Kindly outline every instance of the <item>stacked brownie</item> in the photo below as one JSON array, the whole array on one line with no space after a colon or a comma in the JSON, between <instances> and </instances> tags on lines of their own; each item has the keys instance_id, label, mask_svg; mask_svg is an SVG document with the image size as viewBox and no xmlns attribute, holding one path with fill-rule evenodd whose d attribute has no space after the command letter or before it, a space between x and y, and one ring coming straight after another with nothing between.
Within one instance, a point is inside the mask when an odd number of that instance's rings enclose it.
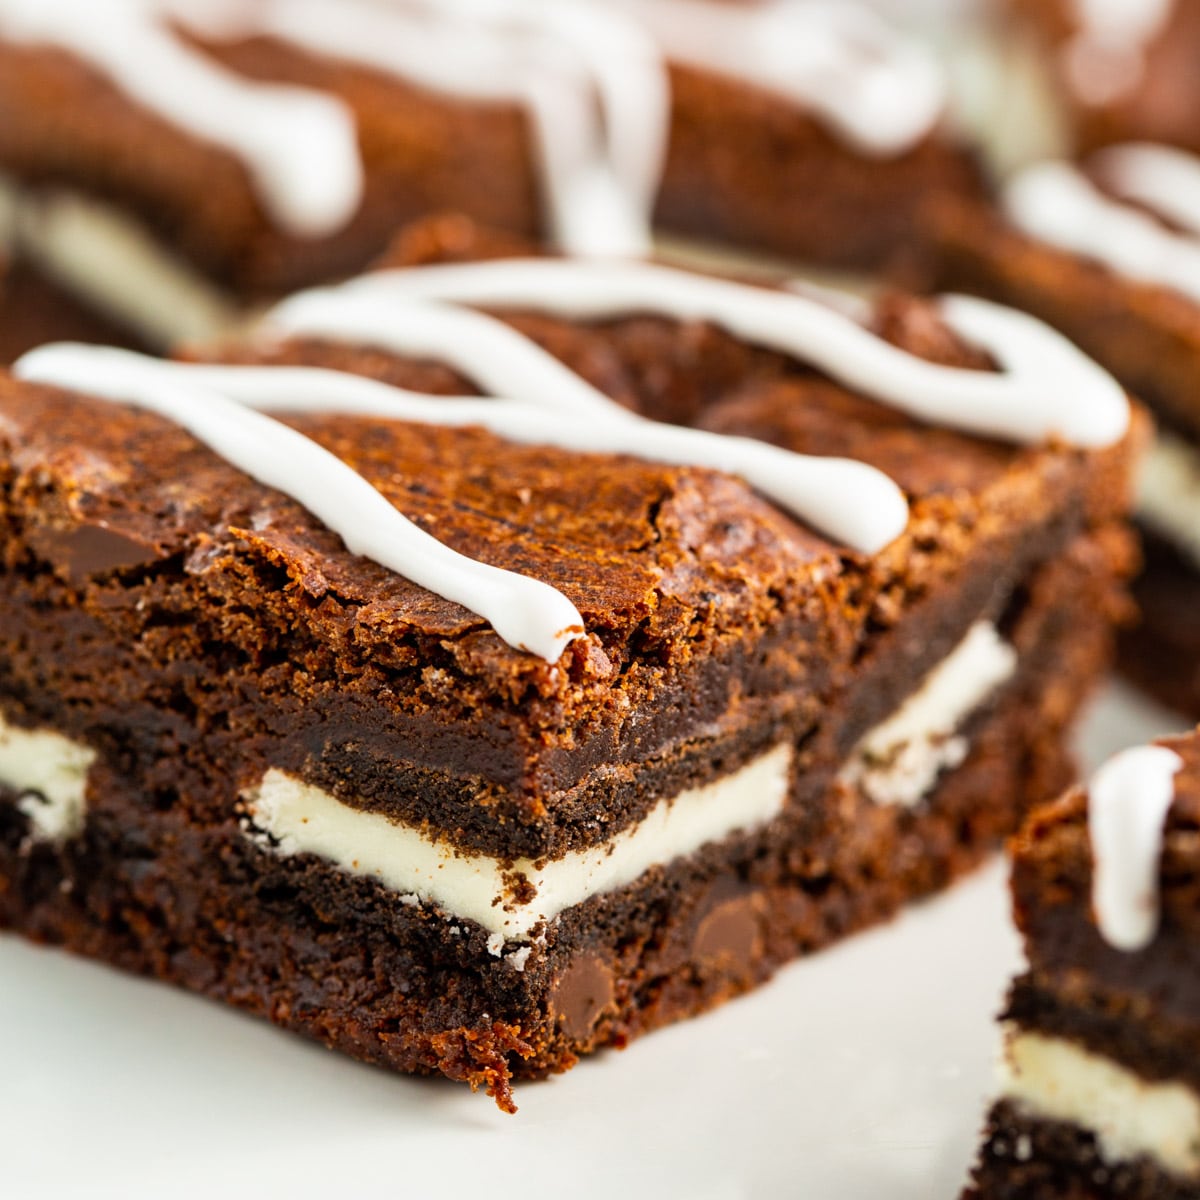
<instances>
[{"instance_id":1,"label":"stacked brownie","mask_svg":"<svg viewBox=\"0 0 1200 1200\"><path fill-rule=\"evenodd\" d=\"M435 210L455 210L525 236L544 234L574 252L639 256L647 249L652 211L667 230L844 267L866 267L913 247L917 211L939 191L977 191L973 161L942 127L942 84L930 59L869 14L847 4L727 4L717 0L631 0L618 4L468 6L421 0L390 6L359 0L153 0L115 7L101 25L78 0L4 0L0 5L0 201L16 208L9 251L145 343L157 346L234 327L262 301L365 268L402 223ZM9 340L31 341L41 330L20 331L22 308L6 309Z\"/></svg>"},{"instance_id":2,"label":"stacked brownie","mask_svg":"<svg viewBox=\"0 0 1200 1200\"><path fill-rule=\"evenodd\" d=\"M74 345L37 351L0 383L0 529L5 620L0 631L0 924L217 997L365 1059L483 1085L507 1107L513 1077L544 1074L749 989L785 962L883 917L975 864L1028 808L1070 781L1066 731L1106 661L1133 556L1125 523L1131 461L1142 432L1115 383L1044 325L982 302L893 300L853 313L805 296L649 266L503 257L512 247L456 220L425 225L400 239L390 270L285 303L253 339L185 365Z\"/></svg>"},{"instance_id":3,"label":"stacked brownie","mask_svg":"<svg viewBox=\"0 0 1200 1200\"><path fill-rule=\"evenodd\" d=\"M1136 587L1142 622L1126 637L1121 665L1141 686L1171 705L1200 718L1200 641L1193 616L1200 599L1200 410L1194 383L1200 376L1200 159L1183 150L1133 143L1101 150L1079 165L1056 161L1031 166L1008 183L999 212L971 204L945 203L939 211L943 283L1015 305L1054 325L1111 371L1154 411L1160 433L1142 476L1137 514L1144 533L1146 568Z\"/></svg>"},{"instance_id":4,"label":"stacked brownie","mask_svg":"<svg viewBox=\"0 0 1200 1200\"><path fill-rule=\"evenodd\" d=\"M970 1197L974 1200L1086 1197L1096 1200L1179 1200L1200 1192L1200 1080L1197 1073L1198 1025L1196 943L1197 830L1200 826L1200 735L1194 734L1121 753L1099 772L1086 790L1081 788L1035 814L1014 844L1013 891L1017 921L1025 940L1030 969L1014 983L1006 1011L1005 1087L993 1111Z\"/></svg>"}]
</instances>

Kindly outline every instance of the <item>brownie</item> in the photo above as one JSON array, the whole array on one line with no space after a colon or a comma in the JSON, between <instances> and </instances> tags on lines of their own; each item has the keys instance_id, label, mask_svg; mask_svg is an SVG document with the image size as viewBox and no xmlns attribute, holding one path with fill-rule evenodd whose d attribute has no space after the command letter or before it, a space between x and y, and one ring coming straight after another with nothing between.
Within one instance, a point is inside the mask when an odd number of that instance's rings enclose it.
<instances>
[{"instance_id":1,"label":"brownie","mask_svg":"<svg viewBox=\"0 0 1200 1200\"><path fill-rule=\"evenodd\" d=\"M1017 20L1028 30L1068 119L1076 149L1085 152L1104 145L1130 141L1163 142L1200 152L1200 81L1194 68L1200 48L1200 4L1195 0L1146 0L1142 3L1109 5L1080 3L1076 0L1008 0Z\"/></svg>"},{"instance_id":2,"label":"brownie","mask_svg":"<svg viewBox=\"0 0 1200 1200\"><path fill-rule=\"evenodd\" d=\"M1029 968L1013 985L1005 1013L1008 1065L1003 1093L992 1112L971 1197L1184 1197L1200 1193L1200 1168L1194 1124L1200 1109L1200 989L1196 963L1197 828L1200 821L1200 732L1118 755L1090 784L1035 812L1013 843L1012 887L1016 920L1025 942Z\"/></svg>"},{"instance_id":3,"label":"brownie","mask_svg":"<svg viewBox=\"0 0 1200 1200\"><path fill-rule=\"evenodd\" d=\"M972 204L940 203L936 218L941 247L939 283L1018 306L1060 329L1150 406L1161 432L1141 482L1138 512L1146 543L1145 568L1135 587L1142 620L1124 636L1120 663L1129 677L1162 701L1200 719L1200 655L1192 637L1190 614L1200 602L1200 549L1190 531L1195 525L1193 476L1200 463L1200 410L1194 388L1200 360L1200 216L1181 181L1200 177L1200 158L1167 148L1146 146L1109 148L1078 166L1052 162L1031 167L1011 181L1000 210Z\"/></svg>"},{"instance_id":4,"label":"brownie","mask_svg":"<svg viewBox=\"0 0 1200 1200\"><path fill-rule=\"evenodd\" d=\"M254 337L171 364L77 348L41 350L0 383L0 520L5 618L0 639L0 925L201 992L373 1062L483 1085L507 1108L513 1079L545 1074L747 991L788 961L882 919L969 869L1071 775L1066 731L1108 659L1134 557L1125 518L1132 458L1146 431L1114 386L1051 334L1012 315L893 297L857 320L791 294L632 264L611 277L651 289L626 312L575 319L535 300L518 311L406 299L386 334L284 332L285 305ZM317 446L384 496L389 530L397 512L466 557L552 586L559 598L542 641L496 632L493 577L456 602L369 556L386 553L324 505L348 503ZM995 394L1010 421L1026 393L990 366L1001 342L966 342L964 311L1032 339L1047 376L1120 420L1051 439L966 433ZM828 331L858 348L833 374L813 369L800 349L742 339L729 316L682 319L651 292L685 282L688 298L720 295ZM434 257L512 254L511 244L455 219L410 231L395 250L425 264L380 273L323 296L341 309L439 269ZM246 404L268 408L308 440L251 463L213 453L211 420L260 430ZM473 320L479 335L438 354L414 350L424 320ZM887 372L860 390L837 378L872 361L924 382L893 397ZM481 268L552 269L585 282L603 263L493 260ZM955 398L943 427L903 409L942 390ZM519 361L530 400L505 400L498 374ZM807 498L789 487L815 469L832 472ZM902 506L881 525L874 508L893 486ZM514 424L549 378L532 430ZM745 478L691 462L721 453ZM871 518L858 532L829 533L846 514ZM590 386L594 413L562 407ZM425 542L416 575L446 552ZM817 465L782 452L859 460ZM139 403L117 406L54 383ZM34 745L57 769L31 772ZM1036 409L1063 414L1038 386ZM498 337L510 358L488 359Z\"/></svg>"},{"instance_id":5,"label":"brownie","mask_svg":"<svg viewBox=\"0 0 1200 1200\"><path fill-rule=\"evenodd\" d=\"M489 225L588 252L645 253L652 207L665 230L842 267L871 267L914 248L917 213L932 193L978 190L976 165L939 124L940 80L924 55L865 13L826 8L783 11L699 0L695 19L671 15L684 0L657 0L622 11L594 3L576 15L582 29L556 15L457 18L431 4L388 13L364 0L314 0L267 6L192 0L187 27L171 27L151 3L126 16L129 53L110 63L57 0L21 0L0 14L0 184L18 195L22 251L75 282L85 299L160 346L223 327L258 301L364 269L401 224L439 210L462 211ZM699 17L735 22L735 41L705 36L678 62L669 53L679 30L699 29ZM750 55L762 68L749 75L738 47L765 42L772 55ZM204 75L218 67L233 72L234 85Z\"/></svg>"}]
</instances>

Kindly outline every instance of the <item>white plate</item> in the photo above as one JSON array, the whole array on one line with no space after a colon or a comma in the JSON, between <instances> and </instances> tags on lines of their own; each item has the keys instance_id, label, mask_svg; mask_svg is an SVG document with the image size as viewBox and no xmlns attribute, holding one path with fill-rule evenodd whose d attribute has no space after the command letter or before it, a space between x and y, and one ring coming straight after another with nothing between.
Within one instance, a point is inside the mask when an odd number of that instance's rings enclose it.
<instances>
[{"instance_id":1,"label":"white plate","mask_svg":"<svg viewBox=\"0 0 1200 1200\"><path fill-rule=\"evenodd\" d=\"M485 1193L605 1200L812 1197L818 1200L952 1200L966 1176L991 1081L996 1035L993 1019L1020 953L1008 920L1003 867L999 861L937 901L919 907L892 924L785 970L772 984L739 1002L581 1065L567 1076L518 1088L519 1116L503 1116L486 1098L442 1082L411 1080L359 1065L211 1003L6 937L0 939L0 1196L17 1200L72 1196L136 1198L217 1197L478 1197ZM1118 689L1108 689L1083 726L1082 751L1089 767L1112 751L1182 724Z\"/></svg>"}]
</instances>

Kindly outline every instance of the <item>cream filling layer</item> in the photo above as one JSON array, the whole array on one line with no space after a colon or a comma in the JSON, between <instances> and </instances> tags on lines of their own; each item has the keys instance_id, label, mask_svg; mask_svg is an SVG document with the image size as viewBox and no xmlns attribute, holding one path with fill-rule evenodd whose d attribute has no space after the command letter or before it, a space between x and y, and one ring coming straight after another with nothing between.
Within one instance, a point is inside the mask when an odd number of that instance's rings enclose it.
<instances>
[{"instance_id":1,"label":"cream filling layer","mask_svg":"<svg viewBox=\"0 0 1200 1200\"><path fill-rule=\"evenodd\" d=\"M1196 568L1200 570L1200 451L1177 435L1161 431L1143 462L1139 478L1136 510L1139 517L1146 525L1175 545Z\"/></svg>"},{"instance_id":2,"label":"cream filling layer","mask_svg":"<svg viewBox=\"0 0 1200 1200\"><path fill-rule=\"evenodd\" d=\"M16 805L29 820L32 835L36 840L59 841L73 837L82 831L85 819L87 776L96 754L88 747L49 730L29 730L12 726L0 714L0 783L21 794Z\"/></svg>"},{"instance_id":3,"label":"cream filling layer","mask_svg":"<svg viewBox=\"0 0 1200 1200\"><path fill-rule=\"evenodd\" d=\"M269 769L259 784L243 795L253 834L270 836L274 850L281 855L312 853L356 875L375 878L388 889L435 905L453 918L473 920L493 935L495 953L504 942L527 938L535 926L590 898L632 883L652 867L692 854L708 843L763 826L781 814L788 795L792 760L791 746L783 743L725 778L660 801L641 822L604 843L542 864L522 859L507 867L491 856L456 852L451 846L433 841L419 830L349 806L323 790L278 769ZM514 880L519 874L533 888L529 899L514 898Z\"/></svg>"},{"instance_id":4,"label":"cream filling layer","mask_svg":"<svg viewBox=\"0 0 1200 1200\"><path fill-rule=\"evenodd\" d=\"M230 332L248 320L243 308L195 268L172 252L138 221L114 207L73 192L23 194L0 179L0 213L8 213L9 243L39 268L100 313L130 327L150 343L164 348L186 340L209 340Z\"/></svg>"},{"instance_id":5,"label":"cream filling layer","mask_svg":"<svg viewBox=\"0 0 1200 1200\"><path fill-rule=\"evenodd\" d=\"M875 727L860 741L842 771L841 780L857 788L876 804L912 807L922 801L943 771L958 767L969 753L969 741L958 732L965 719L1016 673L1018 658L1015 649L1001 637L994 624L981 620L970 629L960 644L929 674L917 692L910 696L892 716Z\"/></svg>"},{"instance_id":6,"label":"cream filling layer","mask_svg":"<svg viewBox=\"0 0 1200 1200\"><path fill-rule=\"evenodd\" d=\"M1106 1161L1116 1163L1146 1156L1171 1174L1187 1178L1200 1177L1200 1096L1190 1087L1178 1082L1148 1082L1115 1061L1088 1051L1065 1040L1025 1031L1014 1026L1008 1029L1001 1068L1003 1096L1035 1117L1072 1124L1093 1134Z\"/></svg>"}]
</instances>

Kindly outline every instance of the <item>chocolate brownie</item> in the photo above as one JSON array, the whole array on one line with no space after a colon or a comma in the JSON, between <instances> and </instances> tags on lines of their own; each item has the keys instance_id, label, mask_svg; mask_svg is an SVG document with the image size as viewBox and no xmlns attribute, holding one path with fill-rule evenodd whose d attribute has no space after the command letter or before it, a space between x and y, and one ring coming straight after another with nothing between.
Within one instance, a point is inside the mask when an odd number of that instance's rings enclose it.
<instances>
[{"instance_id":1,"label":"chocolate brownie","mask_svg":"<svg viewBox=\"0 0 1200 1200\"><path fill-rule=\"evenodd\" d=\"M1151 407L1161 431L1141 478L1138 512L1146 539L1146 568L1135 588L1143 619L1123 639L1122 666L1132 679L1163 701L1200 719L1200 648L1194 636L1192 614L1200 603L1200 543L1197 539L1200 474L1200 409L1194 385L1200 369L1200 159L1178 150L1144 144L1108 148L1078 166L1062 162L1038 164L1017 175L1008 185L1000 211L950 202L940 205L937 217L942 253L939 283L1019 306L1062 330Z\"/></svg>"},{"instance_id":2,"label":"chocolate brownie","mask_svg":"<svg viewBox=\"0 0 1200 1200\"><path fill-rule=\"evenodd\" d=\"M1200 50L1200 2L1196 0L1136 0L1114 3L1091 0L1009 0L1018 20L1030 31L1056 93L1068 117L1077 149L1084 152L1103 146L1131 140L1161 142L1200 152L1200 77L1195 69Z\"/></svg>"},{"instance_id":3,"label":"chocolate brownie","mask_svg":"<svg viewBox=\"0 0 1200 1200\"><path fill-rule=\"evenodd\" d=\"M558 7L503 3L472 17L428 0L388 8L363 0L269 0L265 3L163 0L123 7L120 29L99 30L76 0L5 0L0 7L0 185L16 198L18 244L56 278L159 345L223 328L259 300L364 269L402 223L434 211L455 210L528 237L540 234L577 252L640 255L647 250L652 209L667 230L844 267L867 267L915 246L916 213L931 193L978 189L974 161L942 129L942 83L929 58L874 17L849 5L731 5L713 0L637 0Z\"/></svg>"},{"instance_id":4,"label":"chocolate brownie","mask_svg":"<svg viewBox=\"0 0 1200 1200\"><path fill-rule=\"evenodd\" d=\"M1131 458L1145 431L1116 384L1044 326L979 301L893 301L853 315L800 295L640 264L518 259L429 264L442 237L460 254L500 249L461 221L415 230L400 246L427 261L284 303L249 343L179 364L72 345L35 351L0 386L4 622L0 658L0 924L233 1003L362 1058L484 1085L507 1107L513 1077L541 1075L748 990L788 961L880 919L964 872L1070 776L1066 729L1108 657L1133 557L1125 519Z\"/></svg>"},{"instance_id":5,"label":"chocolate brownie","mask_svg":"<svg viewBox=\"0 0 1200 1200\"><path fill-rule=\"evenodd\" d=\"M1089 785L1036 812L1014 842L1012 884L1016 919L1025 941L1030 969L1014 983L1004 1016L1006 1049L1003 1090L990 1119L971 1199L1087 1197L1102 1200L1191 1197L1200 1194L1200 1008L1195 952L1200 804L1200 733L1124 752L1104 766Z\"/></svg>"}]
</instances>

